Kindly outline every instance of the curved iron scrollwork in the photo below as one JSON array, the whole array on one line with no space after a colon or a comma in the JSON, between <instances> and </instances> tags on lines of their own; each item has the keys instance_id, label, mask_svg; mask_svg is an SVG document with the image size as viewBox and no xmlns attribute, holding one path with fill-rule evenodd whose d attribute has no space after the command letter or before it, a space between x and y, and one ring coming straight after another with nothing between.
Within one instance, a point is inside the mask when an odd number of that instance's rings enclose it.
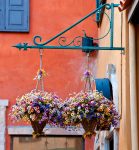
<instances>
[{"instance_id":1,"label":"curved iron scrollwork","mask_svg":"<svg viewBox=\"0 0 139 150\"><path fill-rule=\"evenodd\" d=\"M110 4L106 3L101 5L93 11L70 26L61 32L57 34L48 40L44 42L43 41L42 37L38 35L33 38L33 45L28 45L28 43L24 43L22 44L20 43L12 47L18 47L16 48L27 50L28 48L33 49L33 48L42 49L77 49L88 50L88 49L93 51L94 50L124 50L124 48L120 47L114 47L113 44L114 32L113 34L114 18L114 8L119 6L119 4L110 3L112 4ZM110 34L110 46L108 47L101 47L94 45L93 44L88 46L84 45L83 44L82 42L84 38L83 38L80 36L75 37L69 42L67 39L67 37L63 36L64 34L65 33L73 28L88 18L97 13L99 14L103 13L107 17L109 22L109 26L108 30L102 37L94 38L92 37L93 40L100 40L104 38L109 34ZM55 45L47 45L51 42L55 40L56 38L58 42L58 45L54 46ZM104 8L108 10L112 10L111 11L109 16L106 12L102 11ZM85 34L84 35L85 37L89 37Z\"/></svg>"},{"instance_id":2,"label":"curved iron scrollwork","mask_svg":"<svg viewBox=\"0 0 139 150\"><path fill-rule=\"evenodd\" d=\"M107 4L104 4L101 6L106 5L102 8L106 8L107 10L111 9L111 4L105 3Z\"/></svg>"},{"instance_id":3,"label":"curved iron scrollwork","mask_svg":"<svg viewBox=\"0 0 139 150\"><path fill-rule=\"evenodd\" d=\"M98 8L94 11L89 14L83 18L81 19L77 22L72 25L65 30L61 32L55 36L53 37L49 40L45 42L40 42L42 41L42 37L38 35L33 38L33 40L34 44L38 46L42 46L46 45L52 41L59 37L58 41L58 43L62 46L68 46L72 44L75 46L79 46L81 45L81 41L77 39L81 39L81 37L79 36L74 38L71 42L67 44L66 41L67 43L67 38L62 36L61 38L60 36L62 35L66 32L74 27L89 17L100 11L104 8L109 9L111 9L111 4L104 4ZM108 32L105 36L104 36L98 39L94 39L94 40L98 40L103 38L110 32L110 28ZM110 21L111 21L109 16L106 14L109 20Z\"/></svg>"},{"instance_id":4,"label":"curved iron scrollwork","mask_svg":"<svg viewBox=\"0 0 139 150\"><path fill-rule=\"evenodd\" d=\"M45 45L45 43L40 43L42 41L42 37L38 35L36 36L34 36L33 41L34 44L37 45ZM37 42L38 39L39 43Z\"/></svg>"},{"instance_id":5,"label":"curved iron scrollwork","mask_svg":"<svg viewBox=\"0 0 139 150\"><path fill-rule=\"evenodd\" d=\"M82 37L80 36L75 37L72 41L68 43L67 37L63 36L60 37L59 36L59 34L55 39L58 37L58 44L61 46L72 46L70 45L77 47L82 45ZM54 39L47 41L43 43L43 41L41 44L42 38L42 37L38 35L34 37L33 40L34 44L40 46L46 45L48 43L54 40ZM111 20L109 16L106 12L103 11L104 15L108 18L109 24L109 28L107 32L104 36L97 38L93 38L93 40L100 40L104 38L110 33L111 27ZM109 5L105 5L106 9L110 9L111 7L111 5L107 4ZM93 13L92 15L94 15Z\"/></svg>"},{"instance_id":6,"label":"curved iron scrollwork","mask_svg":"<svg viewBox=\"0 0 139 150\"><path fill-rule=\"evenodd\" d=\"M109 15L105 12L102 13L108 18L109 24L109 28L107 32L105 32L107 33L102 36L98 38L93 38L93 40L101 40L107 36L110 32L111 28L111 21Z\"/></svg>"},{"instance_id":7,"label":"curved iron scrollwork","mask_svg":"<svg viewBox=\"0 0 139 150\"><path fill-rule=\"evenodd\" d=\"M59 37L58 42L60 46L71 46L69 45L77 46L81 46L82 42L82 37L80 36L75 37L70 43L67 43L67 38L65 37Z\"/></svg>"}]
</instances>

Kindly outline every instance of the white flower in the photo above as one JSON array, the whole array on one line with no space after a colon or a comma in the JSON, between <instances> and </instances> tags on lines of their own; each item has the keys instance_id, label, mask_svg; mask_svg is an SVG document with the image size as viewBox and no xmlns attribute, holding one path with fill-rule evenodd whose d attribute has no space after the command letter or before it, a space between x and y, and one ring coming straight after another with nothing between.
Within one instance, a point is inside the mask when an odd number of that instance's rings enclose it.
<instances>
[{"instance_id":1,"label":"white flower","mask_svg":"<svg viewBox=\"0 0 139 150\"><path fill-rule=\"evenodd\" d=\"M81 106L79 106L78 109L79 111L81 108Z\"/></svg>"}]
</instances>

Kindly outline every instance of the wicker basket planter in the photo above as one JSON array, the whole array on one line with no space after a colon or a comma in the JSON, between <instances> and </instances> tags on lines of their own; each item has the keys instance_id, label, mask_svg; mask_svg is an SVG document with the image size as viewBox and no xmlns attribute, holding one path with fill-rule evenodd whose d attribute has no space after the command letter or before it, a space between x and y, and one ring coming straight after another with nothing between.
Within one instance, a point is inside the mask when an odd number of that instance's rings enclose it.
<instances>
[{"instance_id":1,"label":"wicker basket planter","mask_svg":"<svg viewBox=\"0 0 139 150\"><path fill-rule=\"evenodd\" d=\"M31 125L34 131L32 134L33 134L33 137L37 137L41 135L45 135L44 134L43 130L46 125L46 121L44 121L40 123L38 122L40 121L31 121Z\"/></svg>"}]
</instances>

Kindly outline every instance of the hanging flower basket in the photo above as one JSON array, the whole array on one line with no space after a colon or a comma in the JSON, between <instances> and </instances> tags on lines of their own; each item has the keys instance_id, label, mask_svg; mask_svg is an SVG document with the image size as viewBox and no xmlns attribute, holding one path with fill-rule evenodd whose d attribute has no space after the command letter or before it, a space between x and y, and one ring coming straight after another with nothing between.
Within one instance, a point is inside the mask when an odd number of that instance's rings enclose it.
<instances>
[{"instance_id":1,"label":"hanging flower basket","mask_svg":"<svg viewBox=\"0 0 139 150\"><path fill-rule=\"evenodd\" d=\"M43 129L47 123L50 125L59 125L60 120L62 117L61 109L61 105L62 105L59 99L56 95L51 93L33 90L33 91L22 96L17 98L16 100L16 104L12 106L12 108L10 114L12 121L18 121L22 120L30 123L31 124L34 131L33 134L34 136L38 136L42 134L43 134Z\"/></svg>"},{"instance_id":2,"label":"hanging flower basket","mask_svg":"<svg viewBox=\"0 0 139 150\"><path fill-rule=\"evenodd\" d=\"M34 137L36 137L43 134L43 130L47 123L52 126L63 126L62 115L61 108L62 110L62 105L59 98L55 94L46 92L44 92L44 84L43 80L46 75L47 75L44 69L42 69L42 62L43 50L40 49L39 51L40 55L40 67L34 79L35 80L37 81L36 85L36 89L22 96L17 98L16 100L16 104L12 106L12 108L10 114L9 114L12 121L18 121L22 120L30 123L31 124L34 131L33 134Z\"/></svg>"},{"instance_id":3,"label":"hanging flower basket","mask_svg":"<svg viewBox=\"0 0 139 150\"><path fill-rule=\"evenodd\" d=\"M120 118L116 110L112 101L110 101L103 96L102 93L100 93L96 91L85 92L81 91L81 92L76 94L68 99L64 102L64 112L63 114L65 127L66 126L74 125L77 126L81 123L85 131L84 136L84 138L89 137L90 137L93 135L95 135L95 130L98 125L99 130L100 130L105 127L105 129L107 129L106 127L110 127L111 125L116 126L118 123Z\"/></svg>"}]
</instances>

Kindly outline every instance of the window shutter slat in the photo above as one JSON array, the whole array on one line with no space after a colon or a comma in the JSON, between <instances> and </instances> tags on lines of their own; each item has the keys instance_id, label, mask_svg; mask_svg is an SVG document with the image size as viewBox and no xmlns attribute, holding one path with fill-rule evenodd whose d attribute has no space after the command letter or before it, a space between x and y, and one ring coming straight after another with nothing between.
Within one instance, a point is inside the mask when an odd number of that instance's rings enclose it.
<instances>
[{"instance_id":1,"label":"window shutter slat","mask_svg":"<svg viewBox=\"0 0 139 150\"><path fill-rule=\"evenodd\" d=\"M29 17L29 0L6 0L6 25L5 25L6 27L6 31L28 32L29 30L29 21L28 23Z\"/></svg>"},{"instance_id":2,"label":"window shutter slat","mask_svg":"<svg viewBox=\"0 0 139 150\"><path fill-rule=\"evenodd\" d=\"M5 18L5 11L4 13L5 9L5 0L0 0L0 30L3 31L4 30Z\"/></svg>"}]
</instances>

